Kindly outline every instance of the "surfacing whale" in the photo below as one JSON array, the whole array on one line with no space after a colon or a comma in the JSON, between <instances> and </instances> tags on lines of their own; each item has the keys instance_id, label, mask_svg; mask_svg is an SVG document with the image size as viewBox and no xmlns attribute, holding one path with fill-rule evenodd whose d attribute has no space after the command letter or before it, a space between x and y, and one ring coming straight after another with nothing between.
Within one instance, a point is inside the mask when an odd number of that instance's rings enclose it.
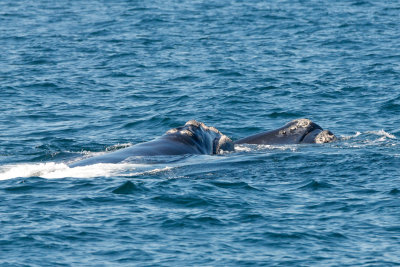
<instances>
[{"instance_id":1,"label":"surfacing whale","mask_svg":"<svg viewBox=\"0 0 400 267\"><path fill-rule=\"evenodd\" d=\"M193 120L188 121L185 125L177 128L173 128L160 137L154 140L136 145L113 152L75 162L68 166L72 167L84 166L101 163L119 163L131 157L140 156L151 156L193 154L219 154L223 151L234 151L234 144L254 144L275 145L292 144L315 143L328 143L337 140L336 136L328 130L324 130L318 125L307 119L298 119L290 122L278 129L257 134L233 142L230 138L223 134L215 128L206 126L204 123Z\"/></svg>"},{"instance_id":2,"label":"surfacing whale","mask_svg":"<svg viewBox=\"0 0 400 267\"><path fill-rule=\"evenodd\" d=\"M222 151L234 151L234 145L231 139L223 134L215 128L206 126L204 123L193 120L190 120L183 126L169 130L165 134L158 138L148 142L142 143L113 152L79 161L68 165L72 167L82 166L100 163L116 163L124 161L130 157L139 156L179 155L186 154L218 154Z\"/></svg>"},{"instance_id":3,"label":"surfacing whale","mask_svg":"<svg viewBox=\"0 0 400 267\"><path fill-rule=\"evenodd\" d=\"M238 140L233 143L238 144L255 144L274 145L289 144L322 143L328 143L337 140L336 136L332 132L328 130L323 130L320 126L308 119L297 119L288 123L282 127L278 129L257 134Z\"/></svg>"}]
</instances>

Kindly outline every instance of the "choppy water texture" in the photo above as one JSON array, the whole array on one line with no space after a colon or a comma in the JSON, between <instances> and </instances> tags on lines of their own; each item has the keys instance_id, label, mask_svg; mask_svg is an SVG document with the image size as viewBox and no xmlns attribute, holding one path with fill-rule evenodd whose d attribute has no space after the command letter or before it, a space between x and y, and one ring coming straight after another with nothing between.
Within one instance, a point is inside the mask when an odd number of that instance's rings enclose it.
<instances>
[{"instance_id":1,"label":"choppy water texture","mask_svg":"<svg viewBox=\"0 0 400 267\"><path fill-rule=\"evenodd\" d=\"M0 229L0 266L106 266L110 265L145 266L392 266L400 264L400 141L400 5L398 1L227 1L0 1ZM339 142L324 145L240 146L237 153L214 156L187 156L155 159L151 164L138 162L90 166L71 169L66 164L75 160L150 140L191 119L202 121L234 139L281 126L290 120L302 117L309 118L341 137Z\"/></svg>"}]
</instances>

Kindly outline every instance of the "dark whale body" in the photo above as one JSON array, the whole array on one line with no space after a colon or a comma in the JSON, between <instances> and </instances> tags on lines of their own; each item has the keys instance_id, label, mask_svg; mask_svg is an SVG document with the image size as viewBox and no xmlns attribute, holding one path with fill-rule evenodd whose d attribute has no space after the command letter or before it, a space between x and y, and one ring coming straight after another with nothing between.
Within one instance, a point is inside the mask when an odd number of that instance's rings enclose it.
<instances>
[{"instance_id":1,"label":"dark whale body","mask_svg":"<svg viewBox=\"0 0 400 267\"><path fill-rule=\"evenodd\" d=\"M184 126L172 129L168 131L162 136L152 141L139 144L113 152L75 162L68 166L73 167L83 166L101 163L116 163L121 162L131 157L140 156L174 155L191 154L218 154L224 151L234 151L234 144L253 144L276 145L291 144L314 143L326 143L336 141L335 135L329 131L323 129L318 125L307 119L297 119L278 129L257 134L244 138L234 142L215 128L206 126L205 124L194 120L188 121Z\"/></svg>"},{"instance_id":2,"label":"dark whale body","mask_svg":"<svg viewBox=\"0 0 400 267\"><path fill-rule=\"evenodd\" d=\"M252 144L275 145L291 144L320 143L326 143L331 142L337 140L334 134L328 130L323 130L320 126L308 119L298 119L290 122L278 129L257 134L235 141L235 144Z\"/></svg>"},{"instance_id":3,"label":"dark whale body","mask_svg":"<svg viewBox=\"0 0 400 267\"><path fill-rule=\"evenodd\" d=\"M71 164L70 167L82 166L100 163L116 163L124 161L130 157L139 156L177 155L188 154L219 154L221 150L228 151L234 151L234 145L230 138L224 135L215 128L207 126L203 123L192 120L187 122L184 126L172 129L168 131L162 136L154 140L136 145L110 153L82 160Z\"/></svg>"}]
</instances>

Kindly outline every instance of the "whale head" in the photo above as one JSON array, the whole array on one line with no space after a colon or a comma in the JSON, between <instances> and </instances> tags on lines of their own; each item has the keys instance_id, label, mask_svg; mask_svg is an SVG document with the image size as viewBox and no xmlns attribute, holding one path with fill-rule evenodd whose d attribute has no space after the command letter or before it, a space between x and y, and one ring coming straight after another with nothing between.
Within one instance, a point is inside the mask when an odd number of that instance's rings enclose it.
<instances>
[{"instance_id":1,"label":"whale head","mask_svg":"<svg viewBox=\"0 0 400 267\"><path fill-rule=\"evenodd\" d=\"M308 119L297 119L292 121L288 123L282 127L275 130L264 132L247 137L239 140L234 143L239 144L252 144L275 145L290 144L313 143L325 143L332 142L337 140L336 136L331 132L327 130L323 130L320 126Z\"/></svg>"},{"instance_id":2,"label":"whale head","mask_svg":"<svg viewBox=\"0 0 400 267\"><path fill-rule=\"evenodd\" d=\"M190 120L183 126L176 128L170 130L166 132L166 136L170 136L179 141L188 145L194 146L200 154L218 154L224 151L234 151L234 145L231 139L216 129L216 128L207 126L203 123L195 120Z\"/></svg>"}]
</instances>

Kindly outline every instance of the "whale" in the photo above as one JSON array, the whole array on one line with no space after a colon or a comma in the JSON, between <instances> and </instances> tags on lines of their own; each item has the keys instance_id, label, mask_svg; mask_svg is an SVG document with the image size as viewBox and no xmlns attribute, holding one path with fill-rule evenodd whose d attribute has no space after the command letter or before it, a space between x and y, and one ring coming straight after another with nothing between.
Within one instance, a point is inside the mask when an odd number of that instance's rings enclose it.
<instances>
[{"instance_id":1,"label":"whale","mask_svg":"<svg viewBox=\"0 0 400 267\"><path fill-rule=\"evenodd\" d=\"M195 120L190 120L183 126L169 130L162 136L151 141L138 144L122 149L102 155L89 158L70 164L69 167L76 167L102 163L118 163L128 159L128 158L140 156L161 156L191 154L218 154L222 151L234 151L234 145L231 139L215 128L207 126L203 123Z\"/></svg>"},{"instance_id":2,"label":"whale","mask_svg":"<svg viewBox=\"0 0 400 267\"><path fill-rule=\"evenodd\" d=\"M259 133L238 140L234 142L228 137L215 128L205 125L204 123L193 120L188 121L185 125L168 130L165 134L151 141L138 144L112 152L77 161L69 164L70 168L103 163L118 163L126 161L130 158L142 156L160 156L192 154L205 154L212 155L235 151L235 145L246 144L274 145L297 144L328 143L336 141L338 139L331 131L322 129L320 126L308 119L296 119L277 129Z\"/></svg>"},{"instance_id":3,"label":"whale","mask_svg":"<svg viewBox=\"0 0 400 267\"><path fill-rule=\"evenodd\" d=\"M332 132L328 130L324 130L317 124L308 119L297 119L288 123L282 127L277 129L260 133L243 138L238 140L233 143L236 144L250 144L273 145L298 144L325 143L329 143L337 140L337 138Z\"/></svg>"}]
</instances>

